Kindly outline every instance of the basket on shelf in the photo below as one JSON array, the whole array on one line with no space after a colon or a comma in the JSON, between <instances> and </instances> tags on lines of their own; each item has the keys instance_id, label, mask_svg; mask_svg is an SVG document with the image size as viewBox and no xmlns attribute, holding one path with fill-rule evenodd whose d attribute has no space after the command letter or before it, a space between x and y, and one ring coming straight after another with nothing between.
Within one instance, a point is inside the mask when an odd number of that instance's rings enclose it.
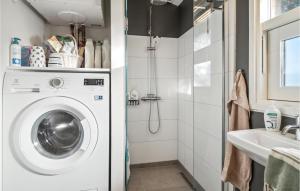
<instances>
[{"instance_id":1,"label":"basket on shelf","mask_svg":"<svg viewBox=\"0 0 300 191\"><path fill-rule=\"evenodd\" d=\"M71 35L61 35L64 37L69 37L73 40L75 47L72 53L71 54L61 53L57 53L60 54L63 62L62 67L67 68L80 68L82 64L83 60L83 57L78 54L78 48L76 39Z\"/></svg>"}]
</instances>

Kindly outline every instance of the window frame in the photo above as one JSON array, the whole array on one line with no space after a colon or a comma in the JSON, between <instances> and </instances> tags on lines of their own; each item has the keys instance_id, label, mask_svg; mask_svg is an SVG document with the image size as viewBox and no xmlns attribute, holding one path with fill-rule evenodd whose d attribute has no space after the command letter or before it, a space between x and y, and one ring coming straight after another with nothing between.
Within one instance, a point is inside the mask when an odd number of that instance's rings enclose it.
<instances>
[{"instance_id":1,"label":"window frame","mask_svg":"<svg viewBox=\"0 0 300 191\"><path fill-rule=\"evenodd\" d=\"M268 71L266 71L268 75L268 99L273 100L296 101L300 102L300 86L284 86L284 74L286 74L284 70L285 66L285 58L286 54L284 45L287 40L296 39L294 38L299 37L300 29L300 20L296 20L298 21L288 23L282 26L280 26L270 30L266 29L268 46L266 51L268 52L267 59L267 63L263 63L268 65ZM298 67L300 73L300 66L296 65L295 71Z\"/></svg>"},{"instance_id":2,"label":"window frame","mask_svg":"<svg viewBox=\"0 0 300 191\"><path fill-rule=\"evenodd\" d=\"M268 92L268 79L267 72L268 70L267 65L267 56L262 56L267 54L267 31L276 28L294 21L299 20L300 11L300 7L291 10L277 17L271 19L261 24L260 21L260 0L249 1L249 99L251 110L255 111L262 112L272 104L279 108L283 115L290 116L294 116L300 113L300 102L269 100L267 96Z\"/></svg>"}]
</instances>

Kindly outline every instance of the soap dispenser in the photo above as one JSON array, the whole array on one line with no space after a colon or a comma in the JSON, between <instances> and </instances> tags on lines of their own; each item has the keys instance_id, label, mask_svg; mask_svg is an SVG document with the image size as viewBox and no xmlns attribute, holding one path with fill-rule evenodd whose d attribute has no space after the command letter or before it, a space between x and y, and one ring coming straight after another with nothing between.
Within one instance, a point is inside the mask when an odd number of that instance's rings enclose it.
<instances>
[{"instance_id":1,"label":"soap dispenser","mask_svg":"<svg viewBox=\"0 0 300 191\"><path fill-rule=\"evenodd\" d=\"M280 131L281 121L281 113L279 109L273 104L269 108L265 110L264 115L264 119L265 127L267 131Z\"/></svg>"}]
</instances>

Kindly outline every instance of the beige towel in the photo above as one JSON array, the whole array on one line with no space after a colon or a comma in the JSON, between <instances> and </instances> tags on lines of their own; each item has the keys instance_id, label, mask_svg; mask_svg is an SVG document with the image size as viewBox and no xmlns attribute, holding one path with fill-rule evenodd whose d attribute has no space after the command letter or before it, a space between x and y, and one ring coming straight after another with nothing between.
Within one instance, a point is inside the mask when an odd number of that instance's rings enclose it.
<instances>
[{"instance_id":1,"label":"beige towel","mask_svg":"<svg viewBox=\"0 0 300 191\"><path fill-rule=\"evenodd\" d=\"M240 151L231 144L228 141L226 145L226 150L223 170L222 177L223 181L232 183L235 187L240 189L240 191L249 191L249 183L251 179L251 159L247 155ZM229 131L242 130L249 129L249 122L250 110L247 96L247 92L246 83L241 71L238 71L235 78L235 81L230 100L227 105L229 113Z\"/></svg>"}]
</instances>

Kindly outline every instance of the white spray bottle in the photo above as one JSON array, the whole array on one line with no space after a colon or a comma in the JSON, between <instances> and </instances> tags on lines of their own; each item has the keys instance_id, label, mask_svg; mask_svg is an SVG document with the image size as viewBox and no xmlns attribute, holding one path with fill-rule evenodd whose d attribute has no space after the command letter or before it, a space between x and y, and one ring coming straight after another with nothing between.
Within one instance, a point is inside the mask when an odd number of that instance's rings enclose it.
<instances>
[{"instance_id":1,"label":"white spray bottle","mask_svg":"<svg viewBox=\"0 0 300 191\"><path fill-rule=\"evenodd\" d=\"M21 65L21 47L20 43L21 39L14 37L13 39L12 37L10 48L10 65L12 66L16 66L20 67Z\"/></svg>"}]
</instances>

